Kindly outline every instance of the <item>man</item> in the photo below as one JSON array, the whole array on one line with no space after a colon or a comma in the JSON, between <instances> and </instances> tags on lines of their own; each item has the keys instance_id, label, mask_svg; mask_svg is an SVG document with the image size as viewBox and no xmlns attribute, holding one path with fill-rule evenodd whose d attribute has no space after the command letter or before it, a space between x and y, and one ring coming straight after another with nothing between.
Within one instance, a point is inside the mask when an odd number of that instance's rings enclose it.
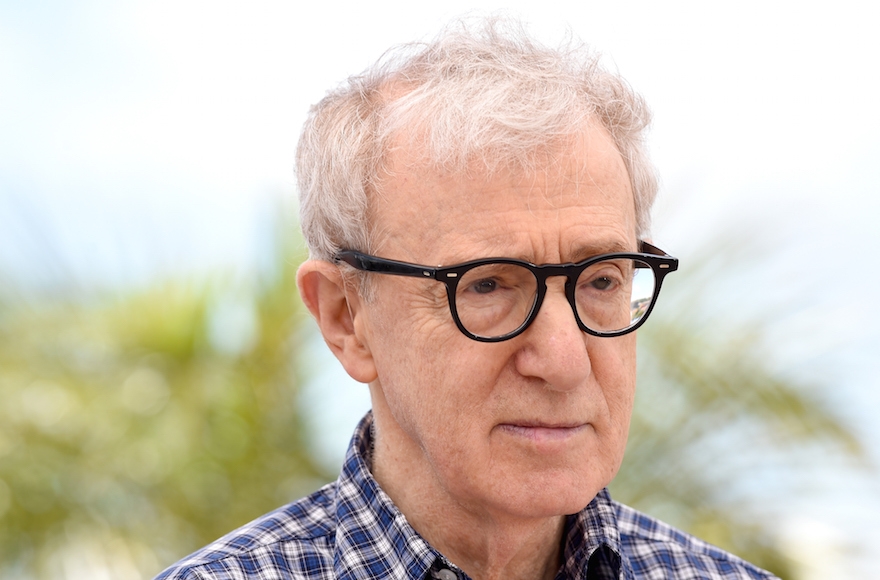
<instances>
[{"instance_id":1,"label":"man","mask_svg":"<svg viewBox=\"0 0 880 580\"><path fill-rule=\"evenodd\" d=\"M605 488L621 465L635 390L635 332L653 309L664 275L677 269L677 261L644 241L656 185L641 139L650 118L641 99L583 49L550 50L531 41L514 26L490 21L479 31L453 27L430 45L404 47L316 104L302 134L297 160L302 222L311 255L298 271L300 293L333 353L352 377L369 385L373 409L356 430L340 478L309 497L268 514L180 562L159 578L410 578L463 579L772 578L766 572L611 500Z\"/></svg>"}]
</instances>

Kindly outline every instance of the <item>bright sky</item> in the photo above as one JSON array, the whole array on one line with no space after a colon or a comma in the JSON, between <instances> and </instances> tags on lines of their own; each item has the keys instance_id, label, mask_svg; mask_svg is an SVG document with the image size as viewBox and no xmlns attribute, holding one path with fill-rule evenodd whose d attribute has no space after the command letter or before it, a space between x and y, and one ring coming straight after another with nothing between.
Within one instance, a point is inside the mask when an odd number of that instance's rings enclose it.
<instances>
[{"instance_id":1,"label":"bright sky","mask_svg":"<svg viewBox=\"0 0 880 580\"><path fill-rule=\"evenodd\" d=\"M816 308L834 311L813 349L836 344L852 374L845 379L863 407L878 409L878 335L861 305L879 302L880 268L872 267L870 251L880 243L880 42L878 10L863 0L829 2L748 0L728 4L681 0L601 2L450 0L430 4L387 0L369 2L96 0L28 2L0 0L0 271L47 283L69 274L88 285L141 283L160 273L201 270L218 265L252 267L275 199L293 197L292 162L298 132L309 105L347 76L362 70L392 44L432 36L444 21L473 9L486 12L502 8L524 17L538 37L554 43L568 28L606 55L655 110L651 148L663 179L663 196L655 220L655 240L683 258L718 229L731 226L746 239L761 235L786 241L773 292L810 293ZM805 334L816 324L803 321Z\"/></svg>"},{"instance_id":2,"label":"bright sky","mask_svg":"<svg viewBox=\"0 0 880 580\"><path fill-rule=\"evenodd\" d=\"M652 146L670 200L686 195L689 211L704 221L731 199L757 200L764 211L787 211L786 206L822 205L834 228L866 229L878 213L880 130L877 17L859 1L828 3L747 1L725 6L699 2L496 2L451 0L430 5L398 1L359 3L140 1L122 3L97 0L30 3L0 0L0 215L17 243L0 251L0 265L19 270L31 260L35 245L54 248L61 262L81 274L137 281L159 268L188 269L203 263L248 263L258 242L252 229L272 197L291 191L293 147L307 107L343 78L362 69L391 44L429 36L445 21L472 8L486 12L501 7L524 16L539 36L554 42L567 27L605 53L656 110ZM661 206L657 234L665 233Z\"/></svg>"}]
</instances>

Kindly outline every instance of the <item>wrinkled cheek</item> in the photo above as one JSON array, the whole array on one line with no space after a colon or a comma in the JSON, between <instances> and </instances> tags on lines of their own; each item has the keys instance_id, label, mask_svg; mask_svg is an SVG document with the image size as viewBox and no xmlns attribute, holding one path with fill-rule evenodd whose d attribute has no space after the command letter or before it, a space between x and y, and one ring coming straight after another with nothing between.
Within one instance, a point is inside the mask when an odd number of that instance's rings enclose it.
<instances>
[{"instance_id":1,"label":"wrinkled cheek","mask_svg":"<svg viewBox=\"0 0 880 580\"><path fill-rule=\"evenodd\" d=\"M636 390L636 349L635 336L631 334L611 341L619 341L615 344L609 344L615 351L613 356L608 356L606 360L616 362L606 368L605 380L599 379L605 392L610 421L608 439L605 443L608 450L607 461L612 470L611 477L616 474L623 460L628 437Z\"/></svg>"},{"instance_id":2,"label":"wrinkled cheek","mask_svg":"<svg viewBox=\"0 0 880 580\"><path fill-rule=\"evenodd\" d=\"M419 353L415 345L406 346L401 343L385 351L389 356L378 365L380 388L389 413L397 426L409 440L424 453L430 445L429 439L435 437L434 432L443 430L444 419L450 420L448 409L444 409L437 379L425 380L433 375L431 369L425 367L425 355Z\"/></svg>"},{"instance_id":3,"label":"wrinkled cheek","mask_svg":"<svg viewBox=\"0 0 880 580\"><path fill-rule=\"evenodd\" d=\"M635 336L632 334L621 337L596 339L603 342L597 344L594 342L589 352L595 377L605 396L611 417L615 422L624 421L628 424L634 401L636 380L636 349Z\"/></svg>"},{"instance_id":4,"label":"wrinkled cheek","mask_svg":"<svg viewBox=\"0 0 880 580\"><path fill-rule=\"evenodd\" d=\"M614 457L612 457L610 462L613 468L613 471L611 475L612 479L616 475L620 468L624 458L629 432L630 417L628 413L621 421L619 424L619 431L616 437L614 449Z\"/></svg>"}]
</instances>

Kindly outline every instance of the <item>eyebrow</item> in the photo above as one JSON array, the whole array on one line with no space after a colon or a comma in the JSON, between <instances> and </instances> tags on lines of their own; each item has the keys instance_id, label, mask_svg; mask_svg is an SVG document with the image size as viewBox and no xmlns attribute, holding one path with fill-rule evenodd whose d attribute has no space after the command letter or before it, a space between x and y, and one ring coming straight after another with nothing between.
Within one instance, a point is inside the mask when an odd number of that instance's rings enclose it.
<instances>
[{"instance_id":1,"label":"eyebrow","mask_svg":"<svg viewBox=\"0 0 880 580\"><path fill-rule=\"evenodd\" d=\"M582 244L574 243L569 246L568 259L564 262L574 264L596 256L606 254L630 253L639 251L639 243L637 239L634 247L619 241L613 241ZM482 249L480 257L468 256L458 256L441 264L432 265L433 268L441 268L448 267L479 259L490 258L510 258L530 263L535 263L531 256L520 254L513 255L507 254L498 246L492 246L500 251Z\"/></svg>"},{"instance_id":2,"label":"eyebrow","mask_svg":"<svg viewBox=\"0 0 880 580\"><path fill-rule=\"evenodd\" d=\"M631 253L640 251L639 250L637 241L635 249L627 244L617 241L605 242L583 244L573 243L568 254L569 259L564 261L564 263L577 263L596 256L613 253ZM530 257L524 254L510 255L500 252L488 251L490 252L482 252L482 258L466 257L462 257L434 267L448 267L476 259L497 258L508 258L517 259L529 263L537 263Z\"/></svg>"},{"instance_id":3,"label":"eyebrow","mask_svg":"<svg viewBox=\"0 0 880 580\"><path fill-rule=\"evenodd\" d=\"M638 252L638 241L634 247L618 241L612 242L572 245L568 255L571 259L570 262L576 263L595 256L613 253L625 253Z\"/></svg>"}]
</instances>

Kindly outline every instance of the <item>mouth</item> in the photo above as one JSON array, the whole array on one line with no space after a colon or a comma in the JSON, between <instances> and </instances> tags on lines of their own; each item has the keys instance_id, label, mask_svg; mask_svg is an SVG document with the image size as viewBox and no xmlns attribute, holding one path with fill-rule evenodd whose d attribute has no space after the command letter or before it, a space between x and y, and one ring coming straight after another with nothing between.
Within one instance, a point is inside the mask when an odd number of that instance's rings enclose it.
<instances>
[{"instance_id":1,"label":"mouth","mask_svg":"<svg viewBox=\"0 0 880 580\"><path fill-rule=\"evenodd\" d=\"M516 422L512 423L503 423L498 425L499 429L506 434L540 443L541 442L563 441L574 437L588 428L588 424L582 423L555 423L533 422Z\"/></svg>"}]
</instances>

